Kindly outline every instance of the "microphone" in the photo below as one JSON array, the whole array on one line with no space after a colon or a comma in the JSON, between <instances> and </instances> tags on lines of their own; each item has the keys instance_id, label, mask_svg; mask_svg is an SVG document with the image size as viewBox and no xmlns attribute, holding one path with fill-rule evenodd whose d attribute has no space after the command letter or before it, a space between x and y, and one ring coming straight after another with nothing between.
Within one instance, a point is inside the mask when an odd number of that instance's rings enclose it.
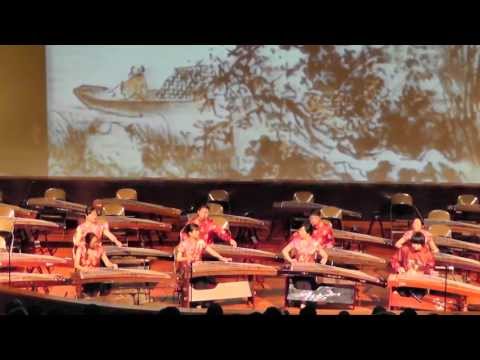
<instances>
[{"instance_id":1,"label":"microphone","mask_svg":"<svg viewBox=\"0 0 480 360\"><path fill-rule=\"evenodd\" d=\"M435 266L435 270L454 271L454 266Z\"/></svg>"}]
</instances>

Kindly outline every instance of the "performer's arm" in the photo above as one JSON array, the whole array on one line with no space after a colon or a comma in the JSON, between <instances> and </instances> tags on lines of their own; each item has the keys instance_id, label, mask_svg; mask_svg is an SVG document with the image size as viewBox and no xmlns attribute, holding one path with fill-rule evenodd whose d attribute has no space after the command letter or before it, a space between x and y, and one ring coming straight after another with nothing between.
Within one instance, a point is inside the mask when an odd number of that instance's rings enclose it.
<instances>
[{"instance_id":1,"label":"performer's arm","mask_svg":"<svg viewBox=\"0 0 480 360\"><path fill-rule=\"evenodd\" d=\"M283 254L284 259L290 263L296 262L296 260L292 258L291 259L290 253L293 247L293 246L292 242L290 242L283 248L282 252L282 256Z\"/></svg>"},{"instance_id":2,"label":"performer's arm","mask_svg":"<svg viewBox=\"0 0 480 360\"><path fill-rule=\"evenodd\" d=\"M334 235L333 234L333 230L332 226L329 225L328 227L327 234L326 236L327 240L324 246L326 248L330 248L334 247L335 241Z\"/></svg>"},{"instance_id":3,"label":"performer's arm","mask_svg":"<svg viewBox=\"0 0 480 360\"><path fill-rule=\"evenodd\" d=\"M118 269L118 265L111 262L108 258L108 257L104 251L101 258L106 267L111 268Z\"/></svg>"},{"instance_id":4,"label":"performer's arm","mask_svg":"<svg viewBox=\"0 0 480 360\"><path fill-rule=\"evenodd\" d=\"M399 249L396 254L392 257L391 261L391 265L393 269L396 273L402 273L406 272L406 270L402 265L402 249Z\"/></svg>"},{"instance_id":5,"label":"performer's arm","mask_svg":"<svg viewBox=\"0 0 480 360\"><path fill-rule=\"evenodd\" d=\"M175 258L176 262L186 262L188 260L186 256L184 256L184 252L182 247L180 244L176 249L176 254Z\"/></svg>"},{"instance_id":6,"label":"performer's arm","mask_svg":"<svg viewBox=\"0 0 480 360\"><path fill-rule=\"evenodd\" d=\"M112 233L111 232L108 227L104 229L103 234L110 240L116 244L116 246L121 247L123 247L123 244L118 240L116 236Z\"/></svg>"},{"instance_id":7,"label":"performer's arm","mask_svg":"<svg viewBox=\"0 0 480 360\"><path fill-rule=\"evenodd\" d=\"M439 253L440 251L435 242L432 235L428 235L427 238L428 245L433 253Z\"/></svg>"},{"instance_id":8,"label":"performer's arm","mask_svg":"<svg viewBox=\"0 0 480 360\"><path fill-rule=\"evenodd\" d=\"M395 244L395 247L399 249L401 249L404 244L411 239L412 233L411 231L407 231Z\"/></svg>"},{"instance_id":9,"label":"performer's arm","mask_svg":"<svg viewBox=\"0 0 480 360\"><path fill-rule=\"evenodd\" d=\"M426 259L426 261L423 267L423 272L427 274L430 274L434 268L435 266L435 259L432 253L429 253L429 254Z\"/></svg>"},{"instance_id":10,"label":"performer's arm","mask_svg":"<svg viewBox=\"0 0 480 360\"><path fill-rule=\"evenodd\" d=\"M216 258L221 261L226 262L230 262L233 260L230 258L226 258L222 256L216 251L211 247L209 246L208 245L205 249L206 252L210 255Z\"/></svg>"},{"instance_id":11,"label":"performer's arm","mask_svg":"<svg viewBox=\"0 0 480 360\"><path fill-rule=\"evenodd\" d=\"M230 244L231 246L236 247L237 247L237 243L236 242L231 235L231 233L227 230L219 226L215 225L213 229L213 230L218 237L222 240Z\"/></svg>"},{"instance_id":12,"label":"performer's arm","mask_svg":"<svg viewBox=\"0 0 480 360\"><path fill-rule=\"evenodd\" d=\"M321 257L321 264L324 265L326 264L328 259L328 255L322 246L319 246L319 253Z\"/></svg>"},{"instance_id":13,"label":"performer's arm","mask_svg":"<svg viewBox=\"0 0 480 360\"><path fill-rule=\"evenodd\" d=\"M80 230L78 226L73 237L73 242L74 246L78 246L82 238L81 230Z\"/></svg>"},{"instance_id":14,"label":"performer's arm","mask_svg":"<svg viewBox=\"0 0 480 360\"><path fill-rule=\"evenodd\" d=\"M75 253L74 264L74 266L75 270L82 271L89 269L86 267L81 266L81 249L77 247L77 249Z\"/></svg>"}]
</instances>

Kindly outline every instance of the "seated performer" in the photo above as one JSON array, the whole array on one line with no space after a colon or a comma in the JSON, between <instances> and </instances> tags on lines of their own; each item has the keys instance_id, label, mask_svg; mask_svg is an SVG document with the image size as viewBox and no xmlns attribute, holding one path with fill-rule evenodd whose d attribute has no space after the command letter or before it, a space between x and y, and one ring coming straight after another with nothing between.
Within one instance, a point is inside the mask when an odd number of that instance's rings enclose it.
<instances>
[{"instance_id":1,"label":"seated performer","mask_svg":"<svg viewBox=\"0 0 480 360\"><path fill-rule=\"evenodd\" d=\"M410 238L408 242L399 249L392 259L391 264L395 272L400 273L419 273L430 274L434 268L435 264L435 260L432 252L430 248L427 244L425 235L421 232L415 232Z\"/></svg>"},{"instance_id":2,"label":"seated performer","mask_svg":"<svg viewBox=\"0 0 480 360\"><path fill-rule=\"evenodd\" d=\"M110 232L109 228L108 223L99 223L98 218L97 210L92 207L87 207L86 213L86 217L85 222L81 224L77 227L73 239L74 251L75 253L75 249L85 237L89 233L94 233L102 246L101 240L104 235L113 242L119 247L123 246L116 236Z\"/></svg>"},{"instance_id":3,"label":"seated performer","mask_svg":"<svg viewBox=\"0 0 480 360\"><path fill-rule=\"evenodd\" d=\"M226 258L220 255L205 242L200 236L200 227L196 224L191 223L185 226L184 231L185 236L176 249L176 255L175 260L178 266L178 279L182 282L189 281L190 265L195 262L202 261L202 257L205 252L223 262L231 262L232 258ZM206 289L210 288L216 284L215 279L207 277L200 277L192 280L192 285L197 289ZM180 289L183 287L182 284L177 284Z\"/></svg>"},{"instance_id":4,"label":"seated performer","mask_svg":"<svg viewBox=\"0 0 480 360\"><path fill-rule=\"evenodd\" d=\"M117 269L118 265L110 262L96 234L90 232L85 235L84 240L80 241L75 251L74 264L75 270L80 271L87 271L101 267L101 261L106 267L110 268ZM90 296L95 296L99 292L102 294L108 292L109 288L105 284L93 283L83 285L83 292Z\"/></svg>"},{"instance_id":5,"label":"seated performer","mask_svg":"<svg viewBox=\"0 0 480 360\"><path fill-rule=\"evenodd\" d=\"M188 224L196 224L199 228L200 234L200 238L208 245L213 244L215 236L235 247L238 245L231 235L229 231L218 226L214 223L213 219L209 218L209 209L207 205L203 205L198 208L196 216L189 220ZM180 234L180 239L183 240L188 237L184 228Z\"/></svg>"},{"instance_id":6,"label":"seated performer","mask_svg":"<svg viewBox=\"0 0 480 360\"><path fill-rule=\"evenodd\" d=\"M284 248L282 251L285 260L291 263L297 262L302 263L315 263L319 254L321 258L321 264L326 264L328 257L328 255L323 248L321 244L321 241L313 237L314 229L312 225L308 223L306 223L296 232L292 235L289 243ZM313 290L317 287L314 279L310 277L293 277L294 286L298 289L307 290ZM296 255L293 259L290 255L292 249Z\"/></svg>"},{"instance_id":7,"label":"seated performer","mask_svg":"<svg viewBox=\"0 0 480 360\"><path fill-rule=\"evenodd\" d=\"M407 242L411 239L414 234L415 233L419 232L423 234L428 245L430 249L433 253L438 253L439 250L434 241L431 233L423 229L421 220L417 217L412 224L412 229L408 231L396 242L395 247L399 249Z\"/></svg>"},{"instance_id":8,"label":"seated performer","mask_svg":"<svg viewBox=\"0 0 480 360\"><path fill-rule=\"evenodd\" d=\"M335 243L335 239L334 239L332 226L328 223L322 220L320 210L317 209L312 212L309 218L309 223L313 226L314 230L312 236L313 239L320 241L320 245L324 248L332 248Z\"/></svg>"}]
</instances>

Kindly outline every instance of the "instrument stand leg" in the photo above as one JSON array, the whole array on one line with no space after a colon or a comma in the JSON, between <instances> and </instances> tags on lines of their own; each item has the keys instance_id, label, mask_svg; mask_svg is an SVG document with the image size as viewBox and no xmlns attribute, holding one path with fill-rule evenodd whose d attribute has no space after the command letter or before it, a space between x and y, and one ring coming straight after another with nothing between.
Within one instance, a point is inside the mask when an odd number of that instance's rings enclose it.
<instances>
[{"instance_id":1,"label":"instrument stand leg","mask_svg":"<svg viewBox=\"0 0 480 360\"><path fill-rule=\"evenodd\" d=\"M371 235L372 233L373 225L377 222L379 223L381 232L381 237L385 237L384 234L384 229L380 214L374 214L374 216L372 220L370 222L367 234Z\"/></svg>"}]
</instances>

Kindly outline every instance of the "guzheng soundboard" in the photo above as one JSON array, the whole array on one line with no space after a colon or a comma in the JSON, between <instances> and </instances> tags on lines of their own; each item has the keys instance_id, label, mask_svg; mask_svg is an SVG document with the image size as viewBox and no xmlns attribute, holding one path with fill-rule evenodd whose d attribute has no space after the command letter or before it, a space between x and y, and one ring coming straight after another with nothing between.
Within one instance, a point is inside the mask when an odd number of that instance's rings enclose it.
<instances>
[{"instance_id":1,"label":"guzheng soundboard","mask_svg":"<svg viewBox=\"0 0 480 360\"><path fill-rule=\"evenodd\" d=\"M317 203L309 203L294 201L284 201L282 202L274 202L272 207L276 210L281 210L290 212L307 211L312 211L317 209L321 209L326 207L330 207L330 205L326 205ZM350 210L339 208L343 214L347 216L362 219L362 214L358 212Z\"/></svg>"},{"instance_id":2,"label":"guzheng soundboard","mask_svg":"<svg viewBox=\"0 0 480 360\"><path fill-rule=\"evenodd\" d=\"M4 203L0 203L0 207L5 207L10 208L14 210L14 216L22 218L36 218L38 213L37 211L29 209L25 209L18 206L13 205Z\"/></svg>"},{"instance_id":3,"label":"guzheng soundboard","mask_svg":"<svg viewBox=\"0 0 480 360\"><path fill-rule=\"evenodd\" d=\"M173 259L173 253L154 249L141 248L129 247L105 246L104 245L104 249L108 257L109 256L120 256L141 257L145 257L162 258Z\"/></svg>"},{"instance_id":4,"label":"guzheng soundboard","mask_svg":"<svg viewBox=\"0 0 480 360\"><path fill-rule=\"evenodd\" d=\"M37 267L48 266L46 267L55 266L68 266L72 265L72 260L70 259L63 258L45 255L34 254L16 253L12 253L10 257L8 252L0 252L0 268L5 267Z\"/></svg>"},{"instance_id":5,"label":"guzheng soundboard","mask_svg":"<svg viewBox=\"0 0 480 360\"><path fill-rule=\"evenodd\" d=\"M138 230L169 231L173 230L172 229L172 225L168 223L161 222L145 219L135 218L124 216L99 216L97 221L103 222L107 222L110 228L115 230L116 229L123 230L127 229Z\"/></svg>"},{"instance_id":6,"label":"guzheng soundboard","mask_svg":"<svg viewBox=\"0 0 480 360\"><path fill-rule=\"evenodd\" d=\"M7 272L2 272L0 275L0 285L8 286L9 284L13 287L27 288L34 287L43 287L63 285L67 285L67 280L63 276L56 274L23 273L19 272L11 272L10 274Z\"/></svg>"},{"instance_id":7,"label":"guzheng soundboard","mask_svg":"<svg viewBox=\"0 0 480 360\"><path fill-rule=\"evenodd\" d=\"M277 260L282 258L277 254L272 252L254 249L237 247L236 248L228 245L215 244L210 246L220 254L225 257L253 258L262 259Z\"/></svg>"},{"instance_id":8,"label":"guzheng soundboard","mask_svg":"<svg viewBox=\"0 0 480 360\"><path fill-rule=\"evenodd\" d=\"M307 275L314 276L321 276L334 277L366 283L369 283L380 286L384 286L385 282L381 279L361 271L342 268L333 266L314 263L295 263L288 265L280 271L281 274L289 276Z\"/></svg>"},{"instance_id":9,"label":"guzheng soundboard","mask_svg":"<svg viewBox=\"0 0 480 360\"><path fill-rule=\"evenodd\" d=\"M101 209L104 205L109 204L118 204L124 207L125 211L147 214L151 214L160 216L164 217L175 218L179 218L181 214L181 209L173 208L151 203L143 202L135 200L128 200L113 198L107 198L105 199L96 199L93 203L94 207Z\"/></svg>"},{"instance_id":10,"label":"guzheng soundboard","mask_svg":"<svg viewBox=\"0 0 480 360\"><path fill-rule=\"evenodd\" d=\"M389 276L387 284L388 287L389 309L396 308L412 308L421 310L444 311L446 306L447 310L466 310L471 298L478 298L480 295L480 287L442 277L420 274L393 274ZM421 297L403 296L398 289L422 289L426 291L426 295Z\"/></svg>"},{"instance_id":11,"label":"guzheng soundboard","mask_svg":"<svg viewBox=\"0 0 480 360\"><path fill-rule=\"evenodd\" d=\"M59 225L53 222L38 219L28 218L12 217L14 218L8 217L0 216L1 219L8 219L12 221L13 221L15 229L21 228L44 229L55 229L59 228Z\"/></svg>"},{"instance_id":12,"label":"guzheng soundboard","mask_svg":"<svg viewBox=\"0 0 480 360\"><path fill-rule=\"evenodd\" d=\"M217 261L200 261L192 264L192 278L201 277L231 276L277 276L277 270L275 267L271 266L253 263L243 263L229 262L229 263Z\"/></svg>"},{"instance_id":13,"label":"guzheng soundboard","mask_svg":"<svg viewBox=\"0 0 480 360\"><path fill-rule=\"evenodd\" d=\"M391 246L391 239L387 239L385 238L358 233L341 230L333 229L333 234L335 239L347 240L359 242L369 243L388 246Z\"/></svg>"},{"instance_id":14,"label":"guzheng soundboard","mask_svg":"<svg viewBox=\"0 0 480 360\"><path fill-rule=\"evenodd\" d=\"M386 266L387 262L385 259L369 254L356 251L352 251L334 247L335 248L326 248L325 250L328 255L328 262L332 261L336 265L340 264L345 265L363 266L368 267L382 268Z\"/></svg>"},{"instance_id":15,"label":"guzheng soundboard","mask_svg":"<svg viewBox=\"0 0 480 360\"><path fill-rule=\"evenodd\" d=\"M474 252L480 252L480 244L472 243L455 239L453 238L441 236L434 236L434 241L437 246L450 248L457 249Z\"/></svg>"},{"instance_id":16,"label":"guzheng soundboard","mask_svg":"<svg viewBox=\"0 0 480 360\"><path fill-rule=\"evenodd\" d=\"M27 206L36 210L40 211L47 209L52 209L61 212L66 212L78 216L84 216L87 206L82 204L60 200L51 199L47 198L30 198L27 202Z\"/></svg>"},{"instance_id":17,"label":"guzheng soundboard","mask_svg":"<svg viewBox=\"0 0 480 360\"><path fill-rule=\"evenodd\" d=\"M437 265L448 266L452 266L456 269L467 271L480 272L480 262L476 260L449 254L441 253L434 254L435 261Z\"/></svg>"},{"instance_id":18,"label":"guzheng soundboard","mask_svg":"<svg viewBox=\"0 0 480 360\"><path fill-rule=\"evenodd\" d=\"M136 269L121 269L99 268L98 268L87 271L76 271L71 276L71 282L74 284L103 283L125 284L132 283L157 283L163 280L171 278L171 275L167 273L148 270Z\"/></svg>"}]
</instances>

